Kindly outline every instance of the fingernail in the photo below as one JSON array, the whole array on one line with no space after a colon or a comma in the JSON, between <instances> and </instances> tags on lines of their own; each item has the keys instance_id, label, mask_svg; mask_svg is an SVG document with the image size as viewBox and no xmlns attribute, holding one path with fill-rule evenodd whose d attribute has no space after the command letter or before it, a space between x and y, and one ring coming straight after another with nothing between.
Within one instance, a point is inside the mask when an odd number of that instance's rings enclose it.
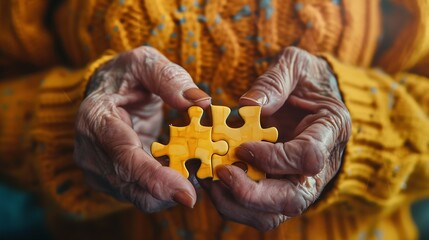
<instances>
[{"instance_id":1,"label":"fingernail","mask_svg":"<svg viewBox=\"0 0 429 240\"><path fill-rule=\"evenodd\" d=\"M236 152L235 153L237 157L241 160L243 160L247 162L251 162L253 161L255 157L253 153L248 149L244 147L240 147L240 146L236 148Z\"/></svg>"},{"instance_id":2,"label":"fingernail","mask_svg":"<svg viewBox=\"0 0 429 240\"><path fill-rule=\"evenodd\" d=\"M174 201L183 205L190 208L193 208L195 202L191 195L184 191L180 190L173 196L173 199Z\"/></svg>"},{"instance_id":3,"label":"fingernail","mask_svg":"<svg viewBox=\"0 0 429 240\"><path fill-rule=\"evenodd\" d=\"M252 105L256 104L260 106L267 104L268 100L267 95L259 91L254 90L250 90L241 97L240 99L242 102L245 101L249 101L248 105Z\"/></svg>"},{"instance_id":4,"label":"fingernail","mask_svg":"<svg viewBox=\"0 0 429 240\"><path fill-rule=\"evenodd\" d=\"M210 100L211 98L211 97L201 90L197 88L193 88L186 90L183 94L184 98L191 102L196 103L203 101Z\"/></svg>"},{"instance_id":5,"label":"fingernail","mask_svg":"<svg viewBox=\"0 0 429 240\"><path fill-rule=\"evenodd\" d=\"M227 166L220 166L216 168L216 172L219 177L222 181L228 185L231 183L232 179L232 175L230 171Z\"/></svg>"}]
</instances>

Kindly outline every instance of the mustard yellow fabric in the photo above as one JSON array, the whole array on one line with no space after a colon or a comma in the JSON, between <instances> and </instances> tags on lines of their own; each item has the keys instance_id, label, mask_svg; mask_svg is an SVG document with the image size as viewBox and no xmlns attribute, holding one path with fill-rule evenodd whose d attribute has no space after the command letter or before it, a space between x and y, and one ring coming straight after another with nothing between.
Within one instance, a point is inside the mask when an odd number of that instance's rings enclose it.
<instances>
[{"instance_id":1,"label":"mustard yellow fabric","mask_svg":"<svg viewBox=\"0 0 429 240\"><path fill-rule=\"evenodd\" d=\"M429 61L429 0L392 0L387 2L403 8L405 25L388 49L375 60L383 25L379 0L257 0L213 0L209 1L181 0L174 1L100 0L66 0L54 6L47 0L5 0L0 3L0 177L10 183L40 194L44 200L54 236L63 239L71 238L140 239L144 238L169 239L416 239L417 232L410 216L409 206L415 200L429 195L429 82L427 65ZM99 66L119 53L142 45L153 46L187 70L200 87L210 92L214 103L233 106L257 76L266 70L272 58L285 47L293 45L321 55L329 62L337 77L346 104L352 116L353 132L341 170L329 189L325 190L319 202L304 214L285 223L273 231L262 233L239 224L223 221L211 204L207 196L201 192L199 200L194 209L190 210L179 206L157 214L145 215L100 193L95 192L85 185L83 175L72 160L75 115L81 101L86 84L92 74Z\"/></svg>"}]
</instances>

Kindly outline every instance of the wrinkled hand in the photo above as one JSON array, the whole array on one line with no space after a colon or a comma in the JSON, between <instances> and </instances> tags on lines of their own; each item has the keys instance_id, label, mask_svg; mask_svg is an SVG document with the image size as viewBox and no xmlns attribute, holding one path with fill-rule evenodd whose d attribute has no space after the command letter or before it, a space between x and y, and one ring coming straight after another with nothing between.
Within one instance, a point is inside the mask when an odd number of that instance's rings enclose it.
<instances>
[{"instance_id":1,"label":"wrinkled hand","mask_svg":"<svg viewBox=\"0 0 429 240\"><path fill-rule=\"evenodd\" d=\"M192 184L177 172L164 166L149 154L150 144L157 139L162 121L162 106L164 102L177 109L186 109L194 104L206 108L210 103L210 97L196 87L190 76L183 68L169 61L157 51L148 47L141 47L122 54L108 62L95 73L88 86L89 95L81 104L77 118L76 129L76 137L74 157L75 161L84 171L88 184L97 190L105 192L123 200L131 202L145 212L155 212L171 206L178 202L191 208L196 202L196 193Z\"/></svg>"},{"instance_id":2,"label":"wrinkled hand","mask_svg":"<svg viewBox=\"0 0 429 240\"><path fill-rule=\"evenodd\" d=\"M261 230L268 230L276 227L288 218L299 215L315 201L329 181L336 175L341 163L342 154L351 132L351 121L349 113L342 101L337 85L336 80L325 61L297 48L287 48L265 74L259 77L248 92L241 97L240 105L262 105L262 115L268 117L268 125L277 127L279 131L279 143L259 142L244 143L238 148L236 153L239 159L258 167L267 173L267 178L258 182L252 181L243 170L235 166L225 166L217 169L221 182L213 183L206 181L202 181L201 185L208 191L217 209L226 219L246 224Z\"/></svg>"}]
</instances>

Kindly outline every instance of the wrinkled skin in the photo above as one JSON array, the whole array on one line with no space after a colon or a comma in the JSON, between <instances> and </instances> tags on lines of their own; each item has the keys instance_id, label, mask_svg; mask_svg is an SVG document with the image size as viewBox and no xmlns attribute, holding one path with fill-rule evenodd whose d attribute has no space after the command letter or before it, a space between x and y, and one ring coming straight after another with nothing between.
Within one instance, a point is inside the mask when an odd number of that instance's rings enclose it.
<instances>
[{"instance_id":1,"label":"wrinkled skin","mask_svg":"<svg viewBox=\"0 0 429 240\"><path fill-rule=\"evenodd\" d=\"M195 85L190 76L183 68L169 61L155 49L147 47L141 47L129 52L123 53L107 63L94 74L88 87L88 95L82 103L78 113L76 125L76 136L74 156L75 162L83 169L88 184L97 190L105 192L123 200L129 201L145 212L156 212L178 203L191 207L196 203L196 193L192 184L177 172L161 164L150 155L150 144L157 139L160 130L162 119L162 106L164 102L177 109L186 109L194 104L205 108L210 105L211 99Z\"/></svg>"},{"instance_id":2,"label":"wrinkled skin","mask_svg":"<svg viewBox=\"0 0 429 240\"><path fill-rule=\"evenodd\" d=\"M241 97L239 105L261 105L265 124L279 128L279 143L253 142L242 144L237 152L239 158L258 167L268 173L268 178L257 182L250 180L241 168L234 166L226 166L216 169L222 181L200 180L200 184L209 194L216 208L225 219L243 223L263 231L274 228L289 218L300 214L316 201L326 185L336 174L341 163L341 157L351 131L351 122L349 114L341 99L336 81L325 61L297 48L287 48L269 70L255 81L248 92ZM162 114L161 106L164 102L177 109L185 109L192 105L198 105L206 109L210 103L210 98L197 88L188 74L180 67L171 63L156 50L143 46L128 53L120 54L118 58L109 62L96 72L89 86L90 94L81 105L76 124L77 133L75 153L75 161L84 170L88 183L94 188L133 203L144 212L159 211L178 203L191 207L195 204L196 195L193 185L178 173L164 166L149 155L149 146L158 136Z\"/></svg>"},{"instance_id":3,"label":"wrinkled skin","mask_svg":"<svg viewBox=\"0 0 429 240\"><path fill-rule=\"evenodd\" d=\"M337 85L336 80L325 61L297 48L287 48L264 74L257 79L248 92L243 95L240 100L240 105L262 105L262 116L268 117L268 125L277 127L280 134L278 143L260 142L251 142L242 144L237 150L237 156L243 161L258 167L268 174L268 178L257 182L248 178L243 170L236 166L225 166L217 169L221 182L202 181L201 184L209 193L220 214L226 219L246 224L263 231L269 230L276 227L290 217L298 216L317 200L325 186L336 174L339 169L343 152L351 132L351 121L349 113L342 101Z\"/></svg>"}]
</instances>

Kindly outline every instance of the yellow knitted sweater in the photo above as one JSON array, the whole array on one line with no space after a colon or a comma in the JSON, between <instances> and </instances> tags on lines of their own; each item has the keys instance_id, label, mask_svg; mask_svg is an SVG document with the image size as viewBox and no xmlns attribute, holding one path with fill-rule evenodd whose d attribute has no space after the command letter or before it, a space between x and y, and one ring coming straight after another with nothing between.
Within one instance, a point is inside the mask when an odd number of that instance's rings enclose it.
<instances>
[{"instance_id":1,"label":"yellow knitted sweater","mask_svg":"<svg viewBox=\"0 0 429 240\"><path fill-rule=\"evenodd\" d=\"M40 194L46 206L53 233L64 239L82 237L113 239L124 238L189 239L256 239L414 239L417 235L410 216L409 206L415 200L429 195L429 59L429 0L390 0L385 2L400 9L402 25L388 47L380 51L379 58L375 57L384 24L379 0L151 0L71 0L59 1L37 0L1 0L0 6L0 175L3 180ZM345 102L352 116L353 131L341 170L329 189L325 190L319 202L302 215L285 223L275 230L264 234L239 224L222 221L205 194L201 194L194 210L177 207L154 215L143 215L103 194L95 192L85 185L83 175L72 160L75 115L83 96L87 81L98 67L117 53L142 45L149 45L158 49L173 61L183 66L191 75L196 83L211 94L214 103L235 106L237 98L246 91L254 79L265 71L271 59L286 46L294 45L325 57L336 73Z\"/></svg>"}]
</instances>

